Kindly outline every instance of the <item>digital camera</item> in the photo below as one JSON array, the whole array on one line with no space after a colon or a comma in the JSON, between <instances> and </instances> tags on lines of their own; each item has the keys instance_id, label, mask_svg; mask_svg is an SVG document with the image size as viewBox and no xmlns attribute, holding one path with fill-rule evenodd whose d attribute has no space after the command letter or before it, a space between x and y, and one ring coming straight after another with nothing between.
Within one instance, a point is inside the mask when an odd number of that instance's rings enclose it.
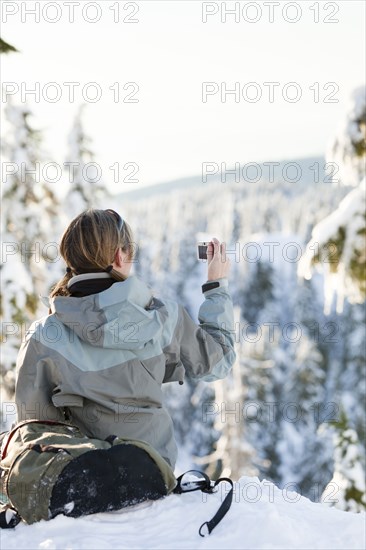
<instances>
[{"instance_id":1,"label":"digital camera","mask_svg":"<svg viewBox=\"0 0 366 550\"><path fill-rule=\"evenodd\" d=\"M211 241L199 241L197 244L197 255L198 259L203 260L203 259L207 260L207 248L210 242Z\"/></svg>"}]
</instances>

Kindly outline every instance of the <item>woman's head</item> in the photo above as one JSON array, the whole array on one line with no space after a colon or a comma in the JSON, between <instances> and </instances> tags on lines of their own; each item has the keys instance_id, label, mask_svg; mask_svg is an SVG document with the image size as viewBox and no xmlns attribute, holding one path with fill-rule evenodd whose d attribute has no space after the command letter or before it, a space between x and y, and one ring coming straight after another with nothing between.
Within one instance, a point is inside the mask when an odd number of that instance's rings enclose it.
<instances>
[{"instance_id":1,"label":"woman's head","mask_svg":"<svg viewBox=\"0 0 366 550\"><path fill-rule=\"evenodd\" d=\"M128 277L133 257L133 236L130 226L113 210L88 209L73 219L63 234L60 245L60 252L67 266L68 270L63 279L56 284L50 296L70 294L67 288L67 283L72 276L84 273L108 271L113 278L122 281Z\"/></svg>"}]
</instances>

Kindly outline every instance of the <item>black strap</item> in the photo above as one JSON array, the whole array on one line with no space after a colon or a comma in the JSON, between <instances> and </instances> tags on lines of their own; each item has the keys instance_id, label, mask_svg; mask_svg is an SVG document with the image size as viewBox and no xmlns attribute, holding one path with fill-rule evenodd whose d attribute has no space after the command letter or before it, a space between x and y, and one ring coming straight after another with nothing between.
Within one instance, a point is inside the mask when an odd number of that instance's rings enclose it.
<instances>
[{"instance_id":1,"label":"black strap","mask_svg":"<svg viewBox=\"0 0 366 550\"><path fill-rule=\"evenodd\" d=\"M211 481L205 473L195 470L189 470L177 478L177 484L173 492L179 494L200 490L207 493L213 493L218 484L223 481L227 481L232 487L222 503L217 512L211 520L203 523L200 528L199 531L200 536L204 537L205 535L201 532L203 527L207 526L208 533L209 535L223 518L231 507L233 495L233 481L228 478L220 478L215 481ZM203 479L189 481L182 486L181 482L183 477L190 472L199 473ZM187 488L187 486L191 486L191 488Z\"/></svg>"},{"instance_id":2,"label":"black strap","mask_svg":"<svg viewBox=\"0 0 366 550\"><path fill-rule=\"evenodd\" d=\"M220 482L225 481L229 482L231 484L231 488L229 492L222 503L217 512L211 520L202 524L199 530L200 536L204 537L205 535L201 533L202 528L206 525L208 530L209 535L213 530L223 518L231 507L233 495L233 489L234 485L232 480L228 478L219 478L215 483L214 487L216 487Z\"/></svg>"},{"instance_id":3,"label":"black strap","mask_svg":"<svg viewBox=\"0 0 366 550\"><path fill-rule=\"evenodd\" d=\"M202 293L206 292L207 291L215 288L220 287L220 283L217 281L215 282L208 282L202 285Z\"/></svg>"}]
</instances>

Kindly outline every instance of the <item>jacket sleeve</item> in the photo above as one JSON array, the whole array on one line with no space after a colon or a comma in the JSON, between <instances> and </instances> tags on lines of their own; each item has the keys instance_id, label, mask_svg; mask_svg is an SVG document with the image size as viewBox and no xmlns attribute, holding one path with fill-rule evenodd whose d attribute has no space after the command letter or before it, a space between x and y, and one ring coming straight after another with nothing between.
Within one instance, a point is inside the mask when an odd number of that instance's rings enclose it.
<instances>
[{"instance_id":1,"label":"jacket sleeve","mask_svg":"<svg viewBox=\"0 0 366 550\"><path fill-rule=\"evenodd\" d=\"M52 360L48 354L42 353L42 350L38 349L38 343L34 338L30 338L21 345L17 359L17 376L15 392L15 400L17 411L17 421L32 419L61 421L64 420L63 410L54 406L52 399L53 392L56 386L54 377L55 367Z\"/></svg>"},{"instance_id":2,"label":"jacket sleeve","mask_svg":"<svg viewBox=\"0 0 366 550\"><path fill-rule=\"evenodd\" d=\"M209 382L225 378L235 362L236 356L234 348L234 317L232 299L228 290L228 286L221 286L214 289L209 290L204 293L204 301L200 307L198 315L199 325L195 323L183 306L179 305L177 321L170 344L163 349L167 360L165 377L163 383L178 380L182 383L185 374L190 378L203 380ZM228 285L227 278L218 279Z\"/></svg>"}]
</instances>

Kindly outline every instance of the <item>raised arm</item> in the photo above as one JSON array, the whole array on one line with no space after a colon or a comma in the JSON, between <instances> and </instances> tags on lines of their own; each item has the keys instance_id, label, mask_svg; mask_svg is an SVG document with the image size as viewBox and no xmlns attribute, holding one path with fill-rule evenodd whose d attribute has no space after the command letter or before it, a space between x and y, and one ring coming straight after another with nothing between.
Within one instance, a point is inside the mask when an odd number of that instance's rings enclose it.
<instances>
[{"instance_id":1,"label":"raised arm","mask_svg":"<svg viewBox=\"0 0 366 550\"><path fill-rule=\"evenodd\" d=\"M225 245L214 239L208 251L208 282L218 282L220 286L204 291L204 301L200 307L198 315L199 325L195 323L183 306L179 306L178 317L173 335L170 343L164 350L167 359L166 374L164 382L183 379L184 373L191 378L198 378L207 381L214 381L225 377L235 362L236 356L234 348L234 317L232 299L228 289L228 280L227 276L230 265L226 255Z\"/></svg>"}]
</instances>

